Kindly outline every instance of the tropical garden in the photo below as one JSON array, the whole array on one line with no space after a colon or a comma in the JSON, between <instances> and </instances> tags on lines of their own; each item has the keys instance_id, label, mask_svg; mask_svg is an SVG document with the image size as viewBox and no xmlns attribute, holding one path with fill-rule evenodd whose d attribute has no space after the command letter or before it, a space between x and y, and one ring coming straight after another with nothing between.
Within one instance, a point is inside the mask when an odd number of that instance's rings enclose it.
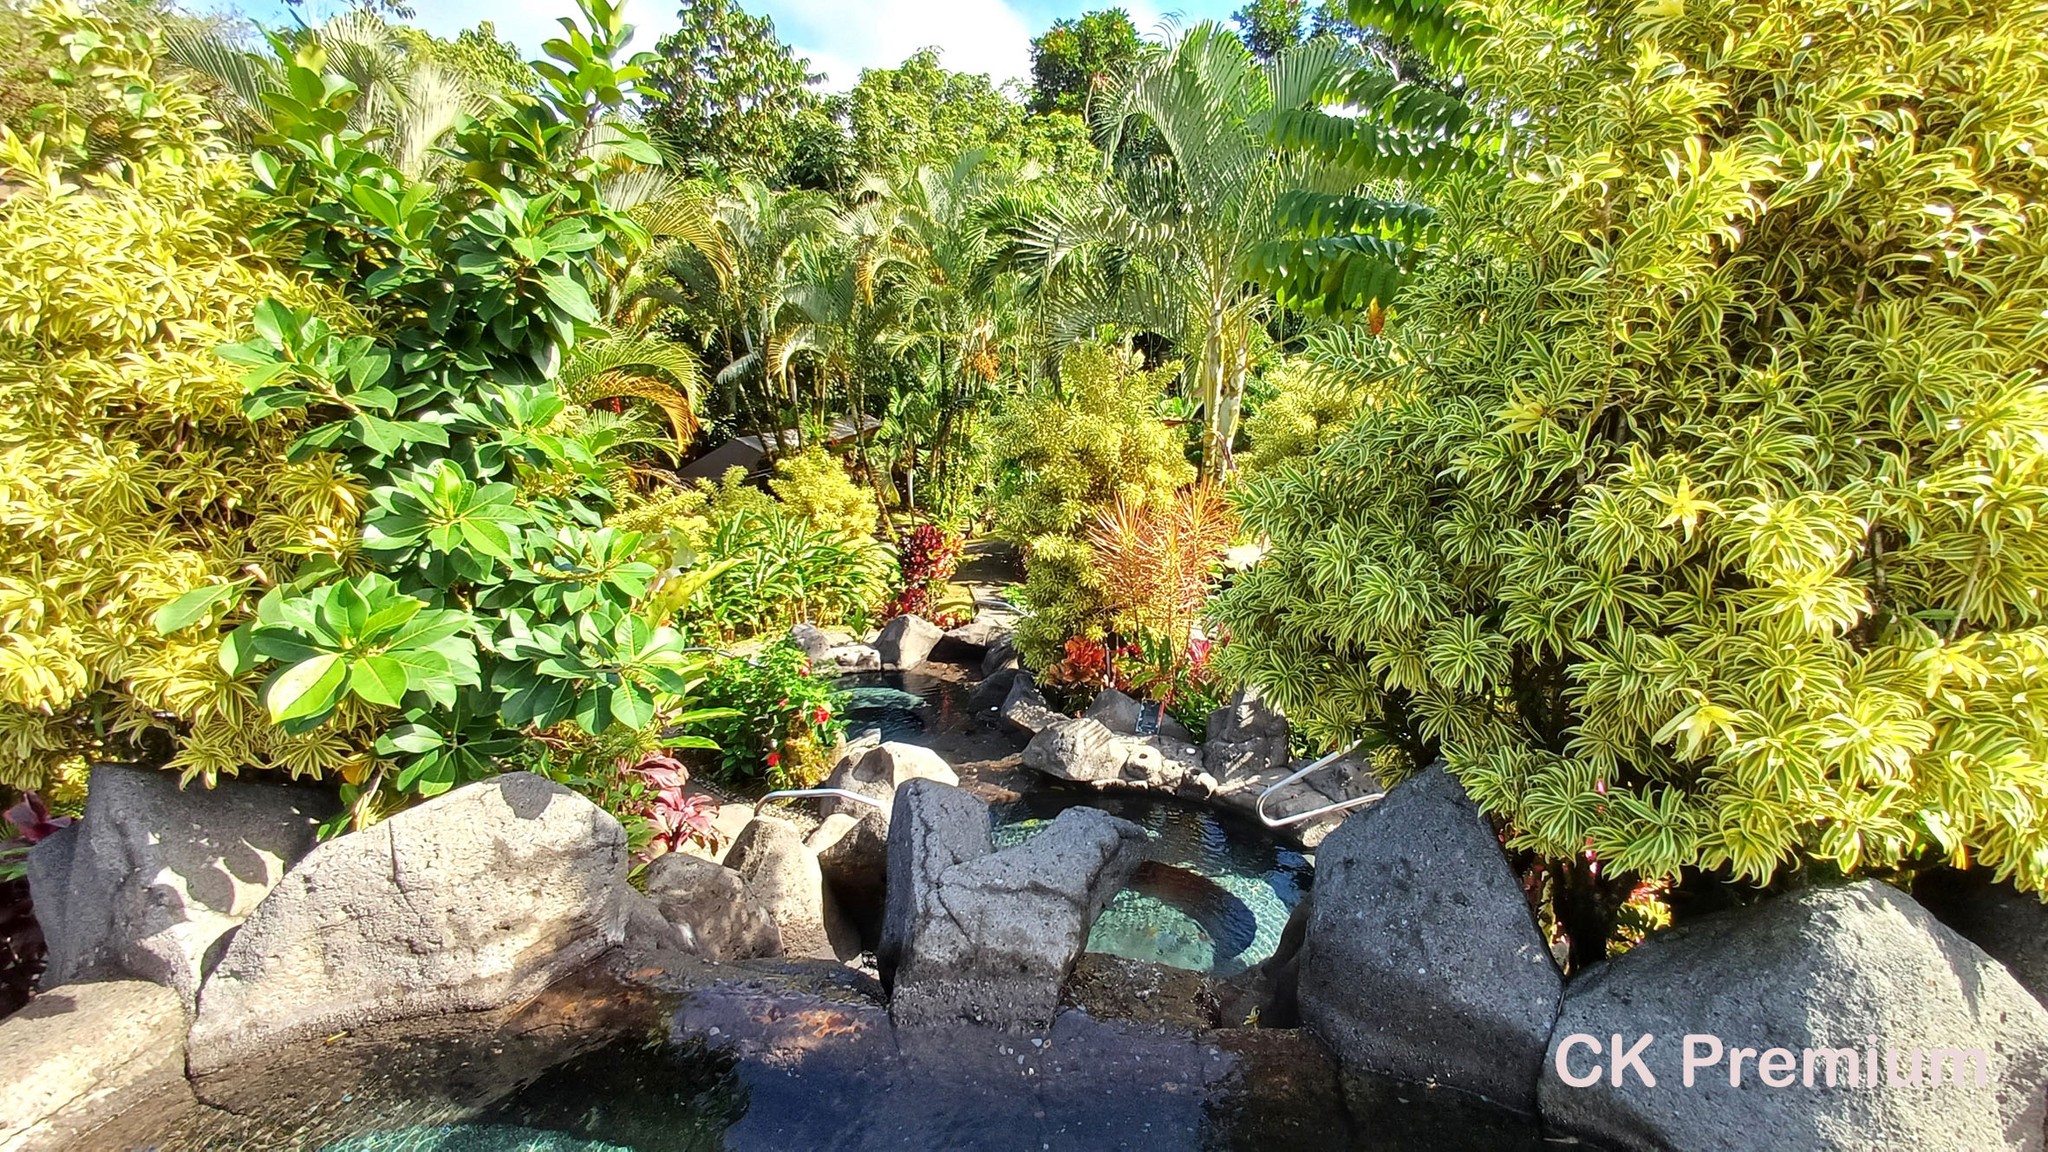
<instances>
[{"instance_id":1,"label":"tropical garden","mask_svg":"<svg viewBox=\"0 0 2048 1152\"><path fill-rule=\"evenodd\" d=\"M755 788L815 782L843 728L834 685L785 639L799 622L866 632L903 613L960 624L952 572L966 542L1004 541L1020 555L1018 653L1063 706L1110 685L1159 701L1192 728L1243 686L1286 711L1301 755L1358 746L1387 781L1442 760L1495 822L1544 920L1585 964L1690 899L1723 900L1807 875L1979 867L2034 893L2048 888L2048 55L2048 14L2005 1L1847 4L1798 1L1256 0L1232 21L1141 31L1116 8L1059 21L1032 42L1032 84L997 86L924 52L827 93L768 21L727 0L686 0L675 33L643 43L610 0L584 0L533 62L483 28L445 40L378 6L266 28L150 0L41 0L0 10L0 597L0 783L17 836L0 867L79 808L90 763L155 764L196 789L239 774L321 781L343 800L331 836L502 770L547 773L620 815L645 853L709 834L675 767ZM760 465L691 478L689 464L749 437Z\"/></svg>"}]
</instances>

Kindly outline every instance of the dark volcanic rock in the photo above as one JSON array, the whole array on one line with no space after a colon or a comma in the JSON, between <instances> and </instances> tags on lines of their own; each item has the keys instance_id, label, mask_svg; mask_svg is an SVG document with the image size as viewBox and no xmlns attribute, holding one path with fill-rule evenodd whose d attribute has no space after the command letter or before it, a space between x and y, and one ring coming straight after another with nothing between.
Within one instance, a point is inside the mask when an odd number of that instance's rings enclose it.
<instances>
[{"instance_id":1,"label":"dark volcanic rock","mask_svg":"<svg viewBox=\"0 0 2048 1152\"><path fill-rule=\"evenodd\" d=\"M1522 1111L1533 1111L1537 1081L1563 982L1490 825L1455 780L1439 766L1410 778L1378 805L1349 817L1318 849L1315 896L1300 960L1299 1001L1303 1019L1333 1046L1347 1067L1372 1070L1404 1080L1446 1085Z\"/></svg>"}]
</instances>

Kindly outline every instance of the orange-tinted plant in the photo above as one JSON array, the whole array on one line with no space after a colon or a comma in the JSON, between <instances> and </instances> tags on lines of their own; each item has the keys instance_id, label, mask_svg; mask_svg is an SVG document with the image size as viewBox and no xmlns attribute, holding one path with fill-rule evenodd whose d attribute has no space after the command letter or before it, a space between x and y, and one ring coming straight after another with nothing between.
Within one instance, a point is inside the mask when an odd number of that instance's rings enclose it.
<instances>
[{"instance_id":1,"label":"orange-tinted plant","mask_svg":"<svg viewBox=\"0 0 2048 1152\"><path fill-rule=\"evenodd\" d=\"M1182 489L1172 501L1133 504L1120 497L1113 509L1100 514L1090 536L1096 565L1116 628L1128 634L1155 636L1182 650L1191 640L1199 614L1212 589L1218 567L1238 528L1236 519L1219 487L1207 481Z\"/></svg>"}]
</instances>

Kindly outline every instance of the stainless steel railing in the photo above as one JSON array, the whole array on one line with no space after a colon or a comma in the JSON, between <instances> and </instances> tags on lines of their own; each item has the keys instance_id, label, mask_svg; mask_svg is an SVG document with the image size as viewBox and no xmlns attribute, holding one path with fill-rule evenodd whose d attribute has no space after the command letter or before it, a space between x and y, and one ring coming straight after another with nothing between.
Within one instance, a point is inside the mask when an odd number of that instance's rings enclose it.
<instances>
[{"instance_id":1,"label":"stainless steel railing","mask_svg":"<svg viewBox=\"0 0 2048 1152\"><path fill-rule=\"evenodd\" d=\"M763 796L755 803L757 807L776 801L818 797L834 797L866 804L886 811L888 806L876 798L844 788L826 787L774 791Z\"/></svg>"},{"instance_id":2,"label":"stainless steel railing","mask_svg":"<svg viewBox=\"0 0 2048 1152\"><path fill-rule=\"evenodd\" d=\"M1280 790L1327 766L1353 751L1359 746L1359 741L1353 743L1315 760L1261 791L1255 805L1255 812L1263 824L1270 828L1289 827L1318 817L1375 802L1384 798L1384 792L1346 799L1289 816L1276 818L1267 814L1264 807L1267 799Z\"/></svg>"}]
</instances>

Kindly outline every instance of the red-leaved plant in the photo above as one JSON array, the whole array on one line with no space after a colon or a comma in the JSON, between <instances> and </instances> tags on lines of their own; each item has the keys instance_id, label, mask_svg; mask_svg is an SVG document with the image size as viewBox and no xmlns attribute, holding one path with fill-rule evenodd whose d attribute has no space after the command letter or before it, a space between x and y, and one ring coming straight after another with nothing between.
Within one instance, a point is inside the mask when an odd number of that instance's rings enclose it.
<instances>
[{"instance_id":1,"label":"red-leaved plant","mask_svg":"<svg viewBox=\"0 0 2048 1152\"><path fill-rule=\"evenodd\" d=\"M939 619L934 614L946 586L956 571L964 546L964 539L961 534L928 522L919 524L903 535L899 543L900 590L887 609L886 616L917 615L943 627L951 627L966 622L958 618Z\"/></svg>"},{"instance_id":2,"label":"red-leaved plant","mask_svg":"<svg viewBox=\"0 0 2048 1152\"><path fill-rule=\"evenodd\" d=\"M723 837L713 822L719 805L709 796L684 792L689 776L687 767L667 753L656 752L643 756L638 762L622 767L625 774L638 780L653 791L644 800L642 813L653 829L653 843L660 845L664 851L676 851L693 842L714 850Z\"/></svg>"},{"instance_id":3,"label":"red-leaved plant","mask_svg":"<svg viewBox=\"0 0 2048 1152\"><path fill-rule=\"evenodd\" d=\"M5 811L4 817L15 833L12 839L0 842L0 881L15 879L24 873L29 848L72 823L74 818L53 815L40 796L32 791L24 793L21 801Z\"/></svg>"}]
</instances>

